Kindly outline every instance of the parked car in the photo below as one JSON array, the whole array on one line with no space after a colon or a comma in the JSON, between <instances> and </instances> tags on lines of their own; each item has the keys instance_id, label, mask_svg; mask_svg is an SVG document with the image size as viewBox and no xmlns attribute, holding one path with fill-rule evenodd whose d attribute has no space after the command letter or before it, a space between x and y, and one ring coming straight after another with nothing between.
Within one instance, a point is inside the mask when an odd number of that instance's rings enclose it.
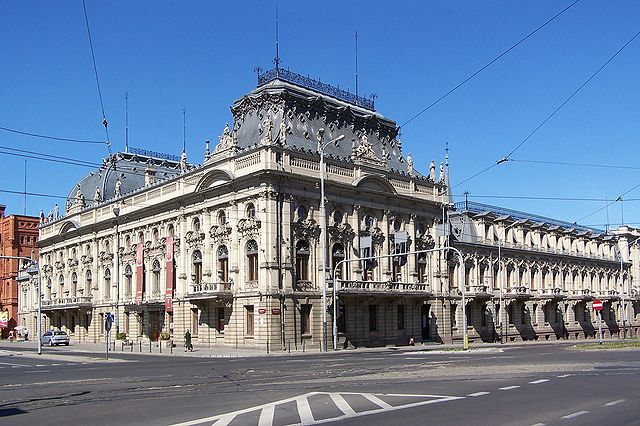
<instances>
[{"instance_id":1,"label":"parked car","mask_svg":"<svg viewBox=\"0 0 640 426\"><path fill-rule=\"evenodd\" d=\"M53 346L62 344L68 346L70 341L69 342L69 337L67 333L63 331L50 331L45 332L41 339L41 344L48 344L49 346Z\"/></svg>"}]
</instances>

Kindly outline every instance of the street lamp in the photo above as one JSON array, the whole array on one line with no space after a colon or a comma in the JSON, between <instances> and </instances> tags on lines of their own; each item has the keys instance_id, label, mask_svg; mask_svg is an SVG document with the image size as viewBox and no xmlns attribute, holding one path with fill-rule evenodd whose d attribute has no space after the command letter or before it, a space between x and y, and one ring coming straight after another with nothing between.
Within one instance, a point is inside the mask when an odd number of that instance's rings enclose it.
<instances>
[{"instance_id":1,"label":"street lamp","mask_svg":"<svg viewBox=\"0 0 640 426\"><path fill-rule=\"evenodd\" d=\"M116 335L120 332L119 325L119 309L120 299L119 301L120 293L120 272L119 268L120 264L119 253L119 232L118 225L119 227L118 219L120 212L120 208L114 207L112 211L115 217L114 221L115 223L115 268L116 290L116 304L115 309L116 313L115 317L116 331Z\"/></svg>"},{"instance_id":2,"label":"street lamp","mask_svg":"<svg viewBox=\"0 0 640 426\"><path fill-rule=\"evenodd\" d=\"M26 261L31 263L31 265L37 269L38 279L38 286L37 319L37 352L40 356L42 353L42 347L41 343L42 329L41 304L42 299L41 284L41 271L38 262L33 259L28 257L18 256L0 256L0 259L16 259Z\"/></svg>"},{"instance_id":3,"label":"street lamp","mask_svg":"<svg viewBox=\"0 0 640 426\"><path fill-rule=\"evenodd\" d=\"M324 128L319 128L317 134L317 150L320 157L320 168L321 192L320 196L321 218L322 248L322 289L323 311L323 351L327 351L327 279L326 275L327 255L327 228L325 203L324 180L325 171L324 158L324 149L330 144L335 143L337 145L340 140L345 139L343 134L324 143ZM335 281L334 286L335 289ZM334 321L335 324L335 316Z\"/></svg>"}]
</instances>

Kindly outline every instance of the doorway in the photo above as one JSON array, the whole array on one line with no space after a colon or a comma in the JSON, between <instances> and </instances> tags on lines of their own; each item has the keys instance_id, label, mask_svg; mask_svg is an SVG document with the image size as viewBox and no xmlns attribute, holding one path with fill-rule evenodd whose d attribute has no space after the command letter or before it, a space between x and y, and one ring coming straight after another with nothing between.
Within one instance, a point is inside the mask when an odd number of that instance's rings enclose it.
<instances>
[{"instance_id":1,"label":"doorway","mask_svg":"<svg viewBox=\"0 0 640 426\"><path fill-rule=\"evenodd\" d=\"M429 339L430 335L430 319L429 317L430 305L424 303L421 307L421 327L422 339L425 340Z\"/></svg>"}]
</instances>

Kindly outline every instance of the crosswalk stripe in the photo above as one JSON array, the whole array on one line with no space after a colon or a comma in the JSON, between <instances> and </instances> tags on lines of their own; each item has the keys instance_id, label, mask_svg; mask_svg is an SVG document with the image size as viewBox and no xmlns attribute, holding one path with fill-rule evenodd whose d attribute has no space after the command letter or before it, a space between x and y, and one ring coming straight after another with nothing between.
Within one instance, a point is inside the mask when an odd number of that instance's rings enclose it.
<instances>
[{"instance_id":1,"label":"crosswalk stripe","mask_svg":"<svg viewBox=\"0 0 640 426\"><path fill-rule=\"evenodd\" d=\"M376 396L372 394L367 393L363 393L362 396L363 396L373 403L379 406L379 407L387 409L392 407L391 405L383 401Z\"/></svg>"},{"instance_id":2,"label":"crosswalk stripe","mask_svg":"<svg viewBox=\"0 0 640 426\"><path fill-rule=\"evenodd\" d=\"M346 415L350 415L355 414L355 411L339 393L330 393L329 395L340 411L341 411Z\"/></svg>"},{"instance_id":3,"label":"crosswalk stripe","mask_svg":"<svg viewBox=\"0 0 640 426\"><path fill-rule=\"evenodd\" d=\"M274 418L275 410L275 404L274 404L264 407L261 411L258 425L261 426L272 426Z\"/></svg>"},{"instance_id":4,"label":"crosswalk stripe","mask_svg":"<svg viewBox=\"0 0 640 426\"><path fill-rule=\"evenodd\" d=\"M296 402L301 422L303 424L314 422L314 418L306 395L304 395L296 399Z\"/></svg>"}]
</instances>

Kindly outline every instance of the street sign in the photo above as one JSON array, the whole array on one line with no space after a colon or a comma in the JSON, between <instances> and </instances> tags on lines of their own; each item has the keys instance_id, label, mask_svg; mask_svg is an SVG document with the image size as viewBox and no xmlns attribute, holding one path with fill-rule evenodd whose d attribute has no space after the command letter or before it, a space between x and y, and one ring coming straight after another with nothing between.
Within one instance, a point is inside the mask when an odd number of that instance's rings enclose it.
<instances>
[{"instance_id":1,"label":"street sign","mask_svg":"<svg viewBox=\"0 0 640 426\"><path fill-rule=\"evenodd\" d=\"M603 303L599 299L595 299L592 304L594 310L597 311L601 311L603 307Z\"/></svg>"},{"instance_id":2,"label":"street sign","mask_svg":"<svg viewBox=\"0 0 640 426\"><path fill-rule=\"evenodd\" d=\"M105 329L107 333L109 333L112 327L113 322L114 320L114 316L111 312L107 312L105 315Z\"/></svg>"},{"instance_id":3,"label":"street sign","mask_svg":"<svg viewBox=\"0 0 640 426\"><path fill-rule=\"evenodd\" d=\"M9 318L9 312L7 311L1 311L0 314L0 328L8 328Z\"/></svg>"}]
</instances>

